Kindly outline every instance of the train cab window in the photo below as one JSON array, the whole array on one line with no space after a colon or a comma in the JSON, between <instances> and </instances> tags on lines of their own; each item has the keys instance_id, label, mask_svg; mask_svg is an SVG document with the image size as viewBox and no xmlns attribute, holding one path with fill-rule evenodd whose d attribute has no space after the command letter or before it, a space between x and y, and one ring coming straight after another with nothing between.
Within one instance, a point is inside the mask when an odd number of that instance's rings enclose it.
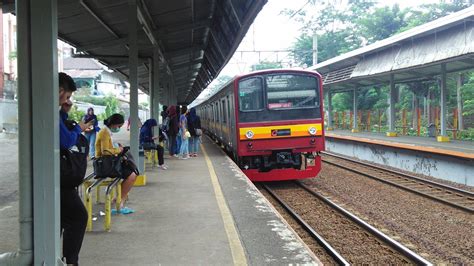
<instances>
[{"instance_id":1,"label":"train cab window","mask_svg":"<svg viewBox=\"0 0 474 266\"><path fill-rule=\"evenodd\" d=\"M264 109L263 85L262 78L260 77L254 77L246 79L239 81L239 110L244 112L253 111L259 111Z\"/></svg>"},{"instance_id":2,"label":"train cab window","mask_svg":"<svg viewBox=\"0 0 474 266\"><path fill-rule=\"evenodd\" d=\"M316 77L311 76L287 74L269 75L265 77L267 96L267 104L268 109L291 109L310 108L319 107L318 85Z\"/></svg>"}]
</instances>

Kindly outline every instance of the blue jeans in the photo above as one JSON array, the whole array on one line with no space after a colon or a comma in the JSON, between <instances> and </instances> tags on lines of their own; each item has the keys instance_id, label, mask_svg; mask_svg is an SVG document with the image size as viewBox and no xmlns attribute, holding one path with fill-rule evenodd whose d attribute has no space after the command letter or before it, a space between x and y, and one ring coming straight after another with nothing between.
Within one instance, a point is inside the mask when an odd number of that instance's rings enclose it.
<instances>
[{"instance_id":1,"label":"blue jeans","mask_svg":"<svg viewBox=\"0 0 474 266\"><path fill-rule=\"evenodd\" d=\"M176 137L176 147L175 154L179 154L180 152L181 145L182 141L181 133L181 129L180 128L178 135Z\"/></svg>"},{"instance_id":2,"label":"blue jeans","mask_svg":"<svg viewBox=\"0 0 474 266\"><path fill-rule=\"evenodd\" d=\"M198 153L199 149L200 140L199 136L192 136L189 140L189 151L191 154L196 153Z\"/></svg>"},{"instance_id":3,"label":"blue jeans","mask_svg":"<svg viewBox=\"0 0 474 266\"><path fill-rule=\"evenodd\" d=\"M89 133L85 133L85 136L89 143L89 156L90 158L95 156L95 148L96 136L96 132L91 132Z\"/></svg>"},{"instance_id":4,"label":"blue jeans","mask_svg":"<svg viewBox=\"0 0 474 266\"><path fill-rule=\"evenodd\" d=\"M179 154L182 156L184 156L188 154L189 152L189 138L185 139L182 139L182 134L183 134L180 129L180 133L178 139L181 141L180 146L180 150Z\"/></svg>"}]
</instances>

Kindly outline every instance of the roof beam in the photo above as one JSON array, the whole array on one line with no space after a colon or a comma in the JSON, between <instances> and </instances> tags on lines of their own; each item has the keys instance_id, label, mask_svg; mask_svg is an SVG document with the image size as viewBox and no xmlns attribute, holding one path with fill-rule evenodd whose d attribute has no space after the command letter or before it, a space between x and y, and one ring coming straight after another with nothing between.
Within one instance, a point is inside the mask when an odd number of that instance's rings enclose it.
<instances>
[{"instance_id":1,"label":"roof beam","mask_svg":"<svg viewBox=\"0 0 474 266\"><path fill-rule=\"evenodd\" d=\"M202 45L198 45L200 46L192 46L176 50L169 51L165 53L165 55L167 58L171 58L179 55L187 53L191 53L204 50L204 46Z\"/></svg>"},{"instance_id":2,"label":"roof beam","mask_svg":"<svg viewBox=\"0 0 474 266\"><path fill-rule=\"evenodd\" d=\"M211 25L211 20L209 19L203 19L205 20L200 20L196 21L193 23L188 23L171 25L167 25L155 32L160 36L167 34L171 34L190 30L197 30L195 29L210 27Z\"/></svg>"},{"instance_id":3,"label":"roof beam","mask_svg":"<svg viewBox=\"0 0 474 266\"><path fill-rule=\"evenodd\" d=\"M200 60L196 60L188 62L172 65L171 66L171 67L173 70L181 68L183 68L195 65L202 63L202 59L198 59Z\"/></svg>"},{"instance_id":4,"label":"roof beam","mask_svg":"<svg viewBox=\"0 0 474 266\"><path fill-rule=\"evenodd\" d=\"M128 37L124 37L126 38L122 38L107 40L100 41L92 43L85 44L81 46L76 47L76 51L79 52L91 51L97 49L110 47L126 45L128 42Z\"/></svg>"},{"instance_id":5,"label":"roof beam","mask_svg":"<svg viewBox=\"0 0 474 266\"><path fill-rule=\"evenodd\" d=\"M115 38L120 39L120 37L104 20L100 17L99 16L84 0L80 0L80 4L99 22L108 32L112 34Z\"/></svg>"}]
</instances>

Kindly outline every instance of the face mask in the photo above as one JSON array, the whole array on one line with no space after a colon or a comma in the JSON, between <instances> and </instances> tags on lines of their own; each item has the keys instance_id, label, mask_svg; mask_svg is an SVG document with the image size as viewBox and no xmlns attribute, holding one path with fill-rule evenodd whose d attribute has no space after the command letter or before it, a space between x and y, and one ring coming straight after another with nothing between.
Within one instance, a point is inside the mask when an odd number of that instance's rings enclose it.
<instances>
[{"instance_id":1,"label":"face mask","mask_svg":"<svg viewBox=\"0 0 474 266\"><path fill-rule=\"evenodd\" d=\"M117 133L120 131L120 128L111 128L110 130L112 131L110 132Z\"/></svg>"}]
</instances>

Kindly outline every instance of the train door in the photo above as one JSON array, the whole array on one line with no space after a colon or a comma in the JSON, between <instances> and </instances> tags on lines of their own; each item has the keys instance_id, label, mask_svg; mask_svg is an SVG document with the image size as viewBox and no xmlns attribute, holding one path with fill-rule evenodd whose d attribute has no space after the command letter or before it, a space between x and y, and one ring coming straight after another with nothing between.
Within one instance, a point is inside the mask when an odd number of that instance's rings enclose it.
<instances>
[{"instance_id":1,"label":"train door","mask_svg":"<svg viewBox=\"0 0 474 266\"><path fill-rule=\"evenodd\" d=\"M231 135L230 135L232 131L231 125L232 125L230 114L230 100L228 94L226 97L226 115L227 119L226 132L225 139L226 137L226 145L229 146L230 146L231 139Z\"/></svg>"},{"instance_id":2,"label":"train door","mask_svg":"<svg viewBox=\"0 0 474 266\"><path fill-rule=\"evenodd\" d=\"M225 98L224 98L220 101L221 105L221 126L220 130L221 134L220 136L222 141L225 143L226 139L226 135L227 127L226 110L226 105Z\"/></svg>"},{"instance_id":3,"label":"train door","mask_svg":"<svg viewBox=\"0 0 474 266\"><path fill-rule=\"evenodd\" d=\"M237 143L236 134L235 135L236 129L235 109L235 106L234 97L232 93L229 97L229 113L230 129L229 136L230 146L232 150L235 150L237 146L236 143Z\"/></svg>"}]
</instances>

